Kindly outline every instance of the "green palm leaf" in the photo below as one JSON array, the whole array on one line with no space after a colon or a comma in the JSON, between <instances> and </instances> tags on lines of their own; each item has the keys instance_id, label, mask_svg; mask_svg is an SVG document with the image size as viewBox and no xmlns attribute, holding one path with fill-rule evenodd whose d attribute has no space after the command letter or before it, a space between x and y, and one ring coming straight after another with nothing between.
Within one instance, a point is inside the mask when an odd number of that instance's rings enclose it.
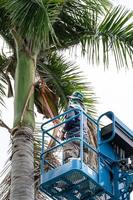
<instances>
[{"instance_id":1,"label":"green palm leaf","mask_svg":"<svg viewBox=\"0 0 133 200\"><path fill-rule=\"evenodd\" d=\"M6 96L5 89L6 91L7 79L4 77L6 76L3 71L2 68L4 64L6 59L5 58L4 56L0 55L0 104L4 106L5 106L4 101L4 99L2 99Z\"/></svg>"},{"instance_id":2,"label":"green palm leaf","mask_svg":"<svg viewBox=\"0 0 133 200\"><path fill-rule=\"evenodd\" d=\"M87 80L83 75L79 67L75 65L71 62L66 61L66 60L63 56L59 56L55 53L52 53L47 59L47 64L46 62L38 63L37 69L39 74L44 80L46 84L59 98L58 108L58 112L59 112L64 108L66 107L68 101L67 96L71 94L73 91L78 90L85 94L85 103L88 108L88 112L91 114L95 113L94 105L96 102L95 96L90 84Z\"/></svg>"},{"instance_id":3,"label":"green palm leaf","mask_svg":"<svg viewBox=\"0 0 133 200\"><path fill-rule=\"evenodd\" d=\"M38 48L43 44L46 48L49 43L49 34L54 42L57 39L53 29L52 25L56 20L58 16L60 10L63 3L64 2L60 0L56 1L32 0L33 1L22 0L2 0L0 5L4 7L7 13L8 16L9 14L9 19L7 20L11 21L11 28L16 31L19 35L18 37L22 36L21 37L26 39L26 41L30 47L34 49L34 50Z\"/></svg>"},{"instance_id":4,"label":"green palm leaf","mask_svg":"<svg viewBox=\"0 0 133 200\"><path fill-rule=\"evenodd\" d=\"M55 32L59 40L60 46L58 47L62 48L66 48L72 45L78 44L79 43L81 38L86 34L84 33L92 34L94 26L95 26L97 22L97 18L98 18L106 12L102 12L105 7L107 12L107 1L87 1L89 0L79 1L75 0L73 1L66 1L66 3L64 4L62 9L58 17L57 21L53 24Z\"/></svg>"},{"instance_id":5,"label":"green palm leaf","mask_svg":"<svg viewBox=\"0 0 133 200\"><path fill-rule=\"evenodd\" d=\"M1 74L0 76L0 104L4 106L5 106L3 98L6 94L5 93L5 85L4 87L3 82L6 82L2 80L4 80L4 78Z\"/></svg>"},{"instance_id":6,"label":"green palm leaf","mask_svg":"<svg viewBox=\"0 0 133 200\"><path fill-rule=\"evenodd\" d=\"M101 62L101 56L105 66L108 66L110 61L109 57L112 53L116 63L117 68L121 67L125 65L128 66L129 64L133 65L132 57L133 49L133 23L129 21L132 19L133 13L133 12L129 11L126 10L120 7L115 7L117 8L112 8L107 14L103 20L98 25L97 23L97 28L95 29L94 34L90 35L89 33L84 36L82 41L82 39L81 39L83 51L88 54L88 59L94 63L99 64L100 60ZM130 62L127 61L130 60Z\"/></svg>"},{"instance_id":7,"label":"green palm leaf","mask_svg":"<svg viewBox=\"0 0 133 200\"><path fill-rule=\"evenodd\" d=\"M132 12L124 9L120 7L113 8L101 19L101 13L99 13L95 5L99 4L101 8L103 8L100 3L102 1L97 1L97 3L94 1L91 2L86 0L84 1L73 1L66 1L62 6L58 6L61 8L59 13L56 15L55 20L49 19L49 23L51 24L53 34L58 38L58 45L50 39L55 37L51 36L47 38L48 44L50 41L50 48L54 50L57 48L66 48L82 43L82 53L87 53L89 62L90 61L97 64L101 61L108 67L110 61L109 57L111 53L112 53L116 63L117 67L124 66L124 65L129 66L128 59L132 64L132 38L133 26L131 21L132 17ZM43 38L43 42L46 43L46 36L40 33L47 27L42 27L40 32L37 27L38 33L34 34L34 28L30 31L39 41L35 42L40 46L39 38ZM7 40L13 45L12 39L10 34L8 34L7 27L9 26L8 24L3 27L4 32L1 31L1 35L5 35L5 39ZM33 45L36 40L32 41L28 38L30 38L28 35L26 42L32 49ZM24 29L22 24L21 33L25 32L24 35L29 33L28 28ZM38 3L33 1L34 6L38 6ZM25 19L25 23L30 23L30 20ZM4 14L1 16L1 20L5 20L2 18ZM26 27L30 27L27 24ZM44 21L42 18L42 23ZM44 25L46 26L46 21ZM32 24L32 26L36 24Z\"/></svg>"},{"instance_id":8,"label":"green palm leaf","mask_svg":"<svg viewBox=\"0 0 133 200\"><path fill-rule=\"evenodd\" d=\"M108 0L91 0L93 1L87 0L78 0L80 1L74 0L70 1L58 0L54 1L48 0L49 1L41 0L34 0L30 1L24 0L1 0L0 5L2 7L1 10L3 12L7 22L7 27L16 31L17 33L17 37L25 39L26 44L31 48L35 50L36 50L41 47L42 44L45 48L49 46L51 40L54 45L55 46L58 42L58 46L59 44L53 25L56 21L59 21L60 15L61 12L62 14L67 13L65 17L67 16L69 21L70 17L77 21L82 21L82 17L88 20L91 24L92 20L92 13L95 11L99 13L100 14L110 6L110 4ZM86 16L87 18L84 17ZM71 19L70 22L71 24Z\"/></svg>"}]
</instances>

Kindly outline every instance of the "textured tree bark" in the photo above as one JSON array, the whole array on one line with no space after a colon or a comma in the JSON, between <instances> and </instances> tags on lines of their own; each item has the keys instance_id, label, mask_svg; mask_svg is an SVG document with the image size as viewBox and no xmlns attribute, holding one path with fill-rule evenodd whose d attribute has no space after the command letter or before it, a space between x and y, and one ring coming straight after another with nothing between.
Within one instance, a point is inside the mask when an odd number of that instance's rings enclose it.
<instances>
[{"instance_id":1,"label":"textured tree bark","mask_svg":"<svg viewBox=\"0 0 133 200\"><path fill-rule=\"evenodd\" d=\"M33 145L33 129L26 127L20 127L15 133L13 137L12 144L12 155L11 174L11 183L10 200L34 200L34 164Z\"/></svg>"}]
</instances>

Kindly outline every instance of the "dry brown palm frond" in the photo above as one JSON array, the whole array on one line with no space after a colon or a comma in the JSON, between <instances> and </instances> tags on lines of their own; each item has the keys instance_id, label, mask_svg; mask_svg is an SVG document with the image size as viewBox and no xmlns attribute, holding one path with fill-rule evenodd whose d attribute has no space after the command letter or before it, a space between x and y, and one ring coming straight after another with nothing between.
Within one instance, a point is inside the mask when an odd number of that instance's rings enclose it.
<instances>
[{"instance_id":1,"label":"dry brown palm frond","mask_svg":"<svg viewBox=\"0 0 133 200\"><path fill-rule=\"evenodd\" d=\"M88 120L87 122L88 128L88 134L90 145L92 145L93 148L96 148L97 146L97 134L96 136L97 132L97 128L92 122ZM88 162L91 167L96 170L97 170L98 165L97 154L92 151L89 151L88 154Z\"/></svg>"},{"instance_id":2,"label":"dry brown palm frond","mask_svg":"<svg viewBox=\"0 0 133 200\"><path fill-rule=\"evenodd\" d=\"M47 118L51 118L57 115L58 113L58 107L57 109L58 102L58 98L56 94L51 90L50 89L44 82L44 80L39 80L35 85L35 97L38 97L36 98L35 99L35 104L37 108L37 111L42 114Z\"/></svg>"}]
</instances>

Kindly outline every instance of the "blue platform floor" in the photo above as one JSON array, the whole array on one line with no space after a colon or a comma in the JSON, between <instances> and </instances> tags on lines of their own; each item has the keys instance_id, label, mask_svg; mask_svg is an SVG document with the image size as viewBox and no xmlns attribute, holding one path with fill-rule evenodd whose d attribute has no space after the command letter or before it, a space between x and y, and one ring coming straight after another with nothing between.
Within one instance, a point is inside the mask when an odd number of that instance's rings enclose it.
<instances>
[{"instance_id":1,"label":"blue platform floor","mask_svg":"<svg viewBox=\"0 0 133 200\"><path fill-rule=\"evenodd\" d=\"M111 200L111 196L109 194L105 194L104 190L103 189L97 182L98 182L98 178L97 173L87 166L83 164L81 169L80 165L80 161L76 159L72 161L46 173L45 172L42 176L41 184L40 189L54 200L96 200L101 198L102 200L105 199L103 196L106 196L106 200Z\"/></svg>"}]
</instances>

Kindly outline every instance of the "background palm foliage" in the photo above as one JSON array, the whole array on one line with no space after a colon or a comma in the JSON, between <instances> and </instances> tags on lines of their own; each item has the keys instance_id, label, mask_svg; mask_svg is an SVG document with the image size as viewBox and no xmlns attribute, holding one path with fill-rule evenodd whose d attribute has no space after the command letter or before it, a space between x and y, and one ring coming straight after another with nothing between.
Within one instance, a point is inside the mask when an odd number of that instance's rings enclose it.
<instances>
[{"instance_id":1,"label":"background palm foliage","mask_svg":"<svg viewBox=\"0 0 133 200\"><path fill-rule=\"evenodd\" d=\"M105 67L109 65L109 56L111 51L113 55L114 56L117 68L127 65L128 67L128 58L131 62L129 63L133 66L132 56L133 50L133 23L127 23L131 18L132 20L133 12L126 11L126 10L120 7L116 7L116 8L111 9L106 15L104 19L97 27L97 35L95 35L95 37L90 38L90 41L88 40L89 43L92 43L92 45L86 43L86 38L84 45L87 45L90 53L88 54L90 59L94 62L96 60L97 65L99 62L101 48L103 52L103 63L105 63ZM102 49L101 46L101 42L102 44Z\"/></svg>"},{"instance_id":2,"label":"background palm foliage","mask_svg":"<svg viewBox=\"0 0 133 200\"><path fill-rule=\"evenodd\" d=\"M58 54L58 50L62 50L79 45L82 47L77 49L79 50L83 56L87 55L89 61L98 64L102 61L106 67L109 65L110 54L112 53L116 62L117 69L130 63L133 64L132 60L133 42L133 23L130 21L132 17L133 13L120 7L113 8L108 0L65 0L54 0L33 0L29 1L25 0L1 0L0 5L0 34L9 46L12 52L9 57L3 55L3 53L0 53L0 79L8 84L8 97L13 95L12 83L11 85L10 77L15 78L15 72L17 60L17 53L14 38L14 36L18 46L19 45L32 55L36 54L37 55L35 89L35 104L39 113L43 114L47 118L54 116L61 112L66 107L67 101L67 95L70 95L73 91L78 90L82 91L85 95L85 102L90 114L94 115L95 111L94 107L95 103L95 95L87 80L85 79L77 66L70 62L66 61L64 57ZM40 146L40 136L36 133L34 142L35 148L34 157L35 155L35 177L36 189L38 189L39 174ZM10 191L10 173L8 173L1 186L3 192L1 198L3 200L8 200ZM0 103L3 103L2 98L4 94L4 90L3 84L0 83ZM37 199L44 199L41 195L37 194Z\"/></svg>"},{"instance_id":3,"label":"background palm foliage","mask_svg":"<svg viewBox=\"0 0 133 200\"><path fill-rule=\"evenodd\" d=\"M61 112L63 108L65 108L67 104L68 98L67 100L67 96L71 94L73 91L78 90L83 92L85 96L85 103L88 108L89 113L93 113L94 112L94 108L95 96L93 92L89 82L87 80L83 75L79 67L74 64L74 63L66 61L65 57L57 55L56 53L53 53L47 57L47 62L42 60L38 62L37 67L37 71L42 80L43 78L45 83L48 86L51 91L59 97L60 98L55 98L56 101L55 102L57 107L55 113ZM36 89L35 94L35 96L37 91ZM51 107L53 103L54 102L52 102ZM37 106L37 101L36 104Z\"/></svg>"},{"instance_id":4,"label":"background palm foliage","mask_svg":"<svg viewBox=\"0 0 133 200\"><path fill-rule=\"evenodd\" d=\"M4 102L2 97L6 95L5 93L5 89L4 85L5 81L3 74L1 72L0 77L0 104L4 106Z\"/></svg>"}]
</instances>

